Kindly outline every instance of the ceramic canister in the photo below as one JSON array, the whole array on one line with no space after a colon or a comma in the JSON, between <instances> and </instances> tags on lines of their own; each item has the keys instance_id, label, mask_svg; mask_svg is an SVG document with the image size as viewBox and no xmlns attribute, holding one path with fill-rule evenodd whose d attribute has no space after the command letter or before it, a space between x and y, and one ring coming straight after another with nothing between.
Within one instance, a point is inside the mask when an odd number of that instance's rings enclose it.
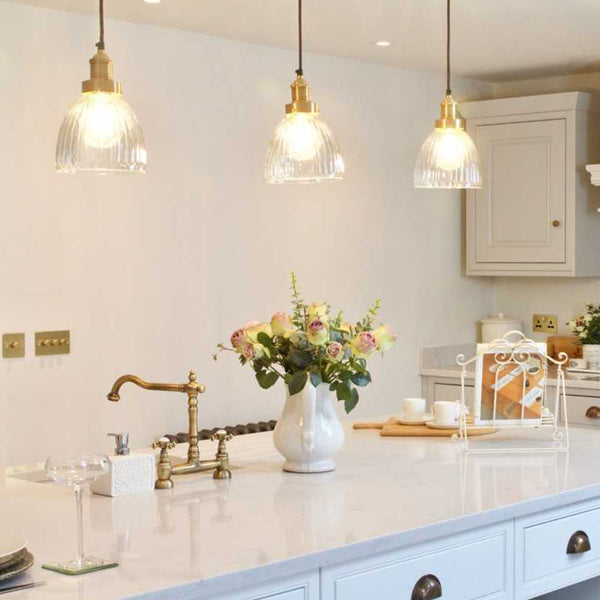
<instances>
[{"instance_id":1,"label":"ceramic canister","mask_svg":"<svg viewBox=\"0 0 600 600\"><path fill-rule=\"evenodd\" d=\"M519 320L515 318L506 317L503 313L499 313L495 316L481 319L480 323L481 327L481 343L489 343L496 339L502 338L507 332L515 330L522 331L523 327L523 323Z\"/></svg>"}]
</instances>

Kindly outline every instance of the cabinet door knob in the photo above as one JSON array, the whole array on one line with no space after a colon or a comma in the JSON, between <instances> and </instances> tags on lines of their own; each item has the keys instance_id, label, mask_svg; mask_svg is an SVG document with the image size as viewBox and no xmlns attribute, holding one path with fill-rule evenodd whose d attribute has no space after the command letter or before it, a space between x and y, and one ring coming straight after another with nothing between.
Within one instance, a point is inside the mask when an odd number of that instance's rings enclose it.
<instances>
[{"instance_id":1,"label":"cabinet door knob","mask_svg":"<svg viewBox=\"0 0 600 600\"><path fill-rule=\"evenodd\" d=\"M592 406L587 409L585 416L588 418L596 419L600 419L600 407L596 406Z\"/></svg>"},{"instance_id":2,"label":"cabinet door knob","mask_svg":"<svg viewBox=\"0 0 600 600\"><path fill-rule=\"evenodd\" d=\"M591 544L588 535L583 531L578 531L573 534L569 540L567 547L567 554L582 554L587 552L591 550Z\"/></svg>"},{"instance_id":3,"label":"cabinet door knob","mask_svg":"<svg viewBox=\"0 0 600 600\"><path fill-rule=\"evenodd\" d=\"M556 228L560 226L560 221L555 219L555 220L552 221L552 226Z\"/></svg>"},{"instance_id":4,"label":"cabinet door knob","mask_svg":"<svg viewBox=\"0 0 600 600\"><path fill-rule=\"evenodd\" d=\"M442 597L442 587L438 578L431 573L420 578L415 585L411 596L411 600L433 600Z\"/></svg>"}]
</instances>

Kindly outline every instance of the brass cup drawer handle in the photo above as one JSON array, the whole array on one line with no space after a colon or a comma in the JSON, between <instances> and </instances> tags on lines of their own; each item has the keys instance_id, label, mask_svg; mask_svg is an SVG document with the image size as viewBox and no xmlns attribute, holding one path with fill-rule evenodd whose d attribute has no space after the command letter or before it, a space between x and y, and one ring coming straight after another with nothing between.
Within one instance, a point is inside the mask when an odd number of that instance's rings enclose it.
<instances>
[{"instance_id":1,"label":"brass cup drawer handle","mask_svg":"<svg viewBox=\"0 0 600 600\"><path fill-rule=\"evenodd\" d=\"M583 554L591 550L591 544L588 535L583 531L578 531L573 534L569 540L567 547L567 554Z\"/></svg>"},{"instance_id":2,"label":"brass cup drawer handle","mask_svg":"<svg viewBox=\"0 0 600 600\"><path fill-rule=\"evenodd\" d=\"M433 600L442 597L442 587L438 578L435 575L429 574L420 578L415 585L411 596L411 600Z\"/></svg>"},{"instance_id":3,"label":"brass cup drawer handle","mask_svg":"<svg viewBox=\"0 0 600 600\"><path fill-rule=\"evenodd\" d=\"M592 406L587 409L585 416L588 418L596 419L600 419L600 407L596 406Z\"/></svg>"}]
</instances>

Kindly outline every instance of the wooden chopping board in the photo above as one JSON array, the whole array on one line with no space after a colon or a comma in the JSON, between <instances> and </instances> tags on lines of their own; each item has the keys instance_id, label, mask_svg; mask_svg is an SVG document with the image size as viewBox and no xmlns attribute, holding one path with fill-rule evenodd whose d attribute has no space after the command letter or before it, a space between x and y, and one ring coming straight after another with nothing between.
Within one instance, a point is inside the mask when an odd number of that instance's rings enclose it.
<instances>
[{"instance_id":1,"label":"wooden chopping board","mask_svg":"<svg viewBox=\"0 0 600 600\"><path fill-rule=\"evenodd\" d=\"M387 422L358 422L353 425L353 429L379 429L381 436L398 437L451 437L459 432L459 428L451 429L435 429L422 425L406 425L398 424L395 418L391 417ZM468 436L479 436L494 433L498 429L491 427L469 427Z\"/></svg>"},{"instance_id":2,"label":"wooden chopping board","mask_svg":"<svg viewBox=\"0 0 600 600\"><path fill-rule=\"evenodd\" d=\"M390 424L383 427L380 431L380 436L428 437L451 437L455 434L459 434L459 429L435 429L422 425L403 425L399 424L393 425ZM491 427L468 427L468 437L490 434L498 430Z\"/></svg>"}]
</instances>

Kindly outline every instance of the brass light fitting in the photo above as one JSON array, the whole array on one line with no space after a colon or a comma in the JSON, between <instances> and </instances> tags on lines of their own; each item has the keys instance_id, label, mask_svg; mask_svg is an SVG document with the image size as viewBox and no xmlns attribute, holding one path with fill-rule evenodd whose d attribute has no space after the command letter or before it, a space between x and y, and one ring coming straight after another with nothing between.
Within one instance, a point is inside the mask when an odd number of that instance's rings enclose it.
<instances>
[{"instance_id":1,"label":"brass light fitting","mask_svg":"<svg viewBox=\"0 0 600 600\"><path fill-rule=\"evenodd\" d=\"M90 59L90 79L82 82L82 93L93 92L121 93L121 87L120 83L113 80L113 62L105 51L104 28L104 0L99 0L99 14L100 36L98 43L96 44L97 50L96 54Z\"/></svg>"},{"instance_id":2,"label":"brass light fitting","mask_svg":"<svg viewBox=\"0 0 600 600\"><path fill-rule=\"evenodd\" d=\"M296 80L291 84L292 102L286 105L285 110L286 114L298 113L319 114L319 105L311 100L311 90L310 86L304 78L303 74L300 71L297 75Z\"/></svg>"},{"instance_id":3,"label":"brass light fitting","mask_svg":"<svg viewBox=\"0 0 600 600\"><path fill-rule=\"evenodd\" d=\"M440 118L435 120L435 129L456 129L463 130L465 129L466 123L458 111L457 107L457 103L453 98L451 94L447 94L444 99L440 104L441 112Z\"/></svg>"},{"instance_id":4,"label":"brass light fitting","mask_svg":"<svg viewBox=\"0 0 600 600\"><path fill-rule=\"evenodd\" d=\"M90 60L90 79L82 82L82 89L83 93L92 92L122 93L120 82L113 80L113 62L103 48L99 47L97 52Z\"/></svg>"}]
</instances>

